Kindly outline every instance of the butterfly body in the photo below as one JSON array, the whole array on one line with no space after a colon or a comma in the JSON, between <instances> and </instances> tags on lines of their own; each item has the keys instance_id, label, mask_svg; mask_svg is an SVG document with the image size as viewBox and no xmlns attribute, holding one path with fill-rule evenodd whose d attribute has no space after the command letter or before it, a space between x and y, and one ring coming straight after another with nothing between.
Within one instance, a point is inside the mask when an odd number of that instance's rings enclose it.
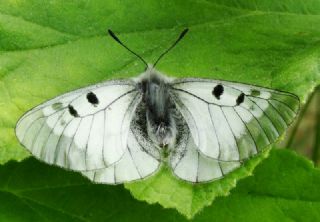
<instances>
[{"instance_id":1,"label":"butterfly body","mask_svg":"<svg viewBox=\"0 0 320 222\"><path fill-rule=\"evenodd\" d=\"M175 119L173 115L175 109L175 105L170 96L170 81L173 81L156 70L150 65L147 70L141 76L137 81L137 86L142 94L142 102L145 104L146 110L145 109L147 123L148 135L158 146L163 147L167 145L173 146L175 142L175 130L176 126Z\"/></svg>"}]
</instances>

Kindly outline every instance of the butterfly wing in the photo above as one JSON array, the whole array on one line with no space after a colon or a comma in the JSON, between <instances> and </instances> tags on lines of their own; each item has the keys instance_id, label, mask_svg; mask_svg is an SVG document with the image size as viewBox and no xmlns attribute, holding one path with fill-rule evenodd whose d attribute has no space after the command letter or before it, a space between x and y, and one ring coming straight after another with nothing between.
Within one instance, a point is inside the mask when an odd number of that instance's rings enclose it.
<instances>
[{"instance_id":1,"label":"butterfly wing","mask_svg":"<svg viewBox=\"0 0 320 222\"><path fill-rule=\"evenodd\" d=\"M62 95L44 103L26 113L18 122L16 128L16 134L20 142L36 157L48 163L78 171L85 171L105 168L118 162L124 155L127 149L127 143L131 120L135 110L141 99L141 94L136 90L134 81L108 81L104 83L84 88Z\"/></svg>"},{"instance_id":2,"label":"butterfly wing","mask_svg":"<svg viewBox=\"0 0 320 222\"><path fill-rule=\"evenodd\" d=\"M171 167L174 174L181 179L191 182L195 183L212 181L223 177L230 172L240 166L240 161L219 161L219 160L210 158L204 155L197 149L187 123L185 122L183 118L178 118L181 120L177 127L179 133L177 137L177 141L176 145L170 155L169 159L169 163Z\"/></svg>"},{"instance_id":3,"label":"butterfly wing","mask_svg":"<svg viewBox=\"0 0 320 222\"><path fill-rule=\"evenodd\" d=\"M128 146L126 151L120 161L109 167L102 169L82 172L83 175L87 177L94 182L110 184L117 184L126 182L130 182L142 179L151 175L156 172L159 168L160 164L160 159L153 156L145 150L134 135L132 131L130 131L128 141Z\"/></svg>"},{"instance_id":4,"label":"butterfly wing","mask_svg":"<svg viewBox=\"0 0 320 222\"><path fill-rule=\"evenodd\" d=\"M122 158L116 163L109 167L102 169L82 172L83 176L84 175L93 181L100 183L115 184L127 182L142 179L155 173L159 168L161 161L161 156L159 151L154 144L150 139L148 135L146 127L145 108L144 104L140 103L137 108L134 116L132 120L127 145L127 149Z\"/></svg>"},{"instance_id":5,"label":"butterfly wing","mask_svg":"<svg viewBox=\"0 0 320 222\"><path fill-rule=\"evenodd\" d=\"M177 106L187 123L196 147L204 156L221 161L240 161L251 157L276 140L285 130L297 114L299 107L299 99L293 94L278 91L249 85L216 80L196 79L179 79L172 83L171 95Z\"/></svg>"}]
</instances>

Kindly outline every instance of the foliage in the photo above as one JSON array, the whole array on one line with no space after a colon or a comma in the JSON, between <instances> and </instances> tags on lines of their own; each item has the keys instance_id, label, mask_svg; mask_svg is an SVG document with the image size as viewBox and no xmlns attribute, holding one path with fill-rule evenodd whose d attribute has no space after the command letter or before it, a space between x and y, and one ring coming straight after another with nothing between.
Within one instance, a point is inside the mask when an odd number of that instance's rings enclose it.
<instances>
[{"instance_id":1,"label":"foliage","mask_svg":"<svg viewBox=\"0 0 320 222\"><path fill-rule=\"evenodd\" d=\"M0 164L12 160L22 160L29 155L18 143L14 135L14 127L18 119L25 111L42 102L59 94L108 79L134 76L143 71L143 64L107 36L106 29L111 28L129 46L152 63L168 46L185 27L189 27L190 31L184 40L159 63L158 70L176 77L193 76L237 81L296 93L303 103L320 79L319 69L320 3L314 0L262 1L258 4L248 0L230 1L210 0L184 1L180 0L168 1L131 1L75 0L69 1L55 0L44 3L39 0L1 0L0 8ZM156 205L149 206L132 200L127 191L119 187L92 185L78 176L39 163L31 159L20 162L11 162L1 167L0 183L7 181L5 175L11 175L16 183L1 186L0 217L15 221L34 219L87 221L117 216L126 220L130 219L127 209L133 212L135 218L149 217L182 218L171 210L162 210ZM302 219L299 217L320 218L315 210L318 206L318 192L315 188L301 189L299 182L303 183L306 178L316 184L316 171L303 160L288 152L276 151L255 173L255 177L243 180L229 198L219 198L194 220L199 221L213 217L221 220L228 217L260 219L263 214L266 220L278 217ZM263 159L263 155L246 164L243 168L220 181L199 186L186 184L172 177L171 173L165 168L158 174L148 180L124 186L137 198L152 203L159 203L165 207L173 207L188 217L192 217L205 206L209 205L216 196L227 195L237 180L251 174L254 167ZM260 170L269 163L286 168L283 164L289 164L304 172L298 175L274 168L268 172ZM273 182L283 186L268 186L260 183L258 195L254 195L258 187L257 178L269 178L273 181L262 180L268 184ZM282 176L288 177L290 189L283 184ZM313 192L314 196L299 196L301 192ZM145 209L152 211L146 217ZM295 161L304 166L293 165ZM25 192L17 187L31 190ZM41 183L35 190L32 186ZM54 189L57 182L58 190Z\"/></svg>"}]
</instances>

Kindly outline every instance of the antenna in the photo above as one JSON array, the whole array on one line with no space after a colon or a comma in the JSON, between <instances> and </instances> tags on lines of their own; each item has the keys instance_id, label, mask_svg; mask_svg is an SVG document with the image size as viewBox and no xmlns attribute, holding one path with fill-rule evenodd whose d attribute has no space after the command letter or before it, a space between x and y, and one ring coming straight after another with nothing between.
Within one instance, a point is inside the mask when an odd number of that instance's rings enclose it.
<instances>
[{"instance_id":1,"label":"antenna","mask_svg":"<svg viewBox=\"0 0 320 222\"><path fill-rule=\"evenodd\" d=\"M146 61L139 55L130 49L120 41L120 39L109 29L108 28L108 32L112 38L125 48L130 52L140 59L146 66L147 68L148 66L148 65Z\"/></svg>"},{"instance_id":2,"label":"antenna","mask_svg":"<svg viewBox=\"0 0 320 222\"><path fill-rule=\"evenodd\" d=\"M188 31L188 28L187 28L183 30L175 42L166 50L160 55L154 64L153 67L155 67L162 57L167 54L170 50L176 46L179 41L183 38ZM126 46L125 44L121 42L119 38L109 29L108 28L108 32L113 39L125 48L130 52L140 59L146 66L147 68L148 66L148 65L146 61L139 55Z\"/></svg>"},{"instance_id":3,"label":"antenna","mask_svg":"<svg viewBox=\"0 0 320 222\"><path fill-rule=\"evenodd\" d=\"M183 30L180 35L174 43L165 51L160 55L154 64L153 67L155 67L161 58L166 54L173 48L177 45L177 44L185 35L188 31L188 28L187 28Z\"/></svg>"}]
</instances>

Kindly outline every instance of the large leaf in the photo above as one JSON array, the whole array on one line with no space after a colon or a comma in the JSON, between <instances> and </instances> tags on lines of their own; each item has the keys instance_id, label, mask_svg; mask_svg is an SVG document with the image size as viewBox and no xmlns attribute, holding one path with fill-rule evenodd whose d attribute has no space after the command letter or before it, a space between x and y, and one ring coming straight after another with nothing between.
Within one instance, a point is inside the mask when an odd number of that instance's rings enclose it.
<instances>
[{"instance_id":1,"label":"large leaf","mask_svg":"<svg viewBox=\"0 0 320 222\"><path fill-rule=\"evenodd\" d=\"M226 177L217 181L201 184L192 184L181 181L174 177L168 168L164 168L156 175L143 181L124 185L126 188L130 190L134 197L141 200L145 200L149 203L159 203L166 208L175 208L186 217L191 218L205 206L209 206L217 196L225 196L229 194L230 189L236 186L236 182L240 179L252 174L253 170L256 166L268 153L266 151L263 155L252 159L244 164L241 168L237 169Z\"/></svg>"},{"instance_id":2,"label":"large leaf","mask_svg":"<svg viewBox=\"0 0 320 222\"><path fill-rule=\"evenodd\" d=\"M258 5L249 1L184 1L180 0L166 1L147 0L143 1L108 1L98 0L94 1L80 0L68 1L56 0L45 3L39 0L1 0L0 8L0 162L4 163L12 159L20 160L29 155L18 143L14 135L14 127L19 117L30 108L52 97L71 90L112 78L135 76L145 68L139 61L107 36L105 30L111 27L125 43L151 62L168 47L184 27L189 27L190 31L184 40L162 60L158 67L159 70L173 76L194 76L237 81L279 89L297 94L303 101L319 81L319 69L320 3L316 1L266 1ZM158 202L167 207L175 207L181 212L190 217L214 199L218 195L227 195L238 179L251 174L254 166L262 159L262 155L243 168L223 180L200 186L191 186L173 178L166 168L154 177L142 183L126 185L137 198L153 203ZM163 193L170 196L174 191L176 196L168 199Z\"/></svg>"},{"instance_id":3,"label":"large leaf","mask_svg":"<svg viewBox=\"0 0 320 222\"><path fill-rule=\"evenodd\" d=\"M76 173L69 172L40 163L33 159L27 159L20 163L10 162L0 167L0 221L60 221L128 221L132 222L137 221L185 221L184 217L178 214L173 210L163 209L158 205L151 205L133 200L129 193L120 186L113 186L95 185L86 180ZM192 220L196 222L215 221L262 221L320 221L320 193L318 188L320 183L320 171L314 168L310 162L287 150L276 150L271 152L270 157L257 167L253 176L240 181L237 187L232 191L230 196L218 198L212 206L206 208Z\"/></svg>"}]
</instances>

